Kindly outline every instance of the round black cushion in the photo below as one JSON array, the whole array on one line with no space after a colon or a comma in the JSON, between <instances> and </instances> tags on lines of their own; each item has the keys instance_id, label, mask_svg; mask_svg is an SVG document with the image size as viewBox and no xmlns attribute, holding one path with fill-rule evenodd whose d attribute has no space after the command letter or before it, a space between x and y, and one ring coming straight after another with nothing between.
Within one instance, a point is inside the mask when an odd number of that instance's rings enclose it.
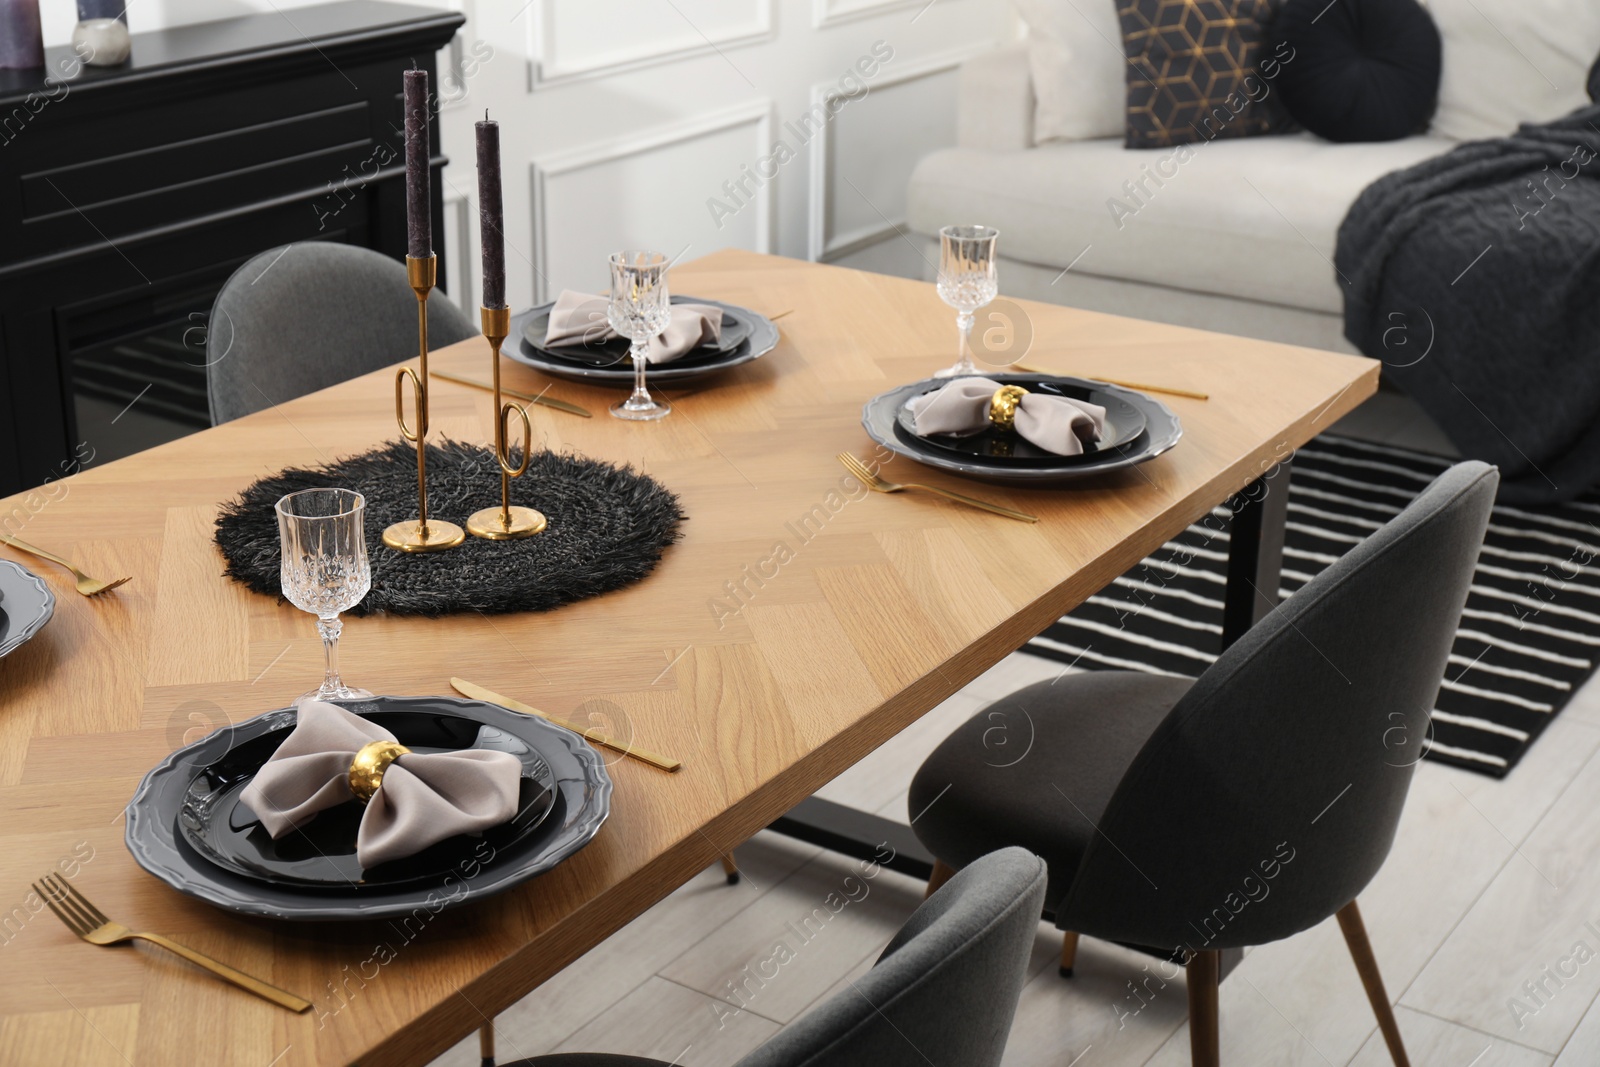
<instances>
[{"instance_id":1,"label":"round black cushion","mask_svg":"<svg viewBox=\"0 0 1600 1067\"><path fill-rule=\"evenodd\" d=\"M1025 687L992 704L953 732L921 765L910 786L908 807L914 833L936 858L957 869L990 852L1016 844L1044 858L1048 868L1047 908L1054 910L1066 894L1098 824L1125 771L1168 712L1193 684L1193 679L1134 672L1088 671Z\"/></svg>"},{"instance_id":2,"label":"round black cushion","mask_svg":"<svg viewBox=\"0 0 1600 1067\"><path fill-rule=\"evenodd\" d=\"M1334 142L1389 141L1423 132L1435 111L1441 71L1441 39L1432 17L1414 0L1287 0L1271 25L1272 48L1264 51L1280 58L1275 81L1285 108L1305 129Z\"/></svg>"},{"instance_id":3,"label":"round black cushion","mask_svg":"<svg viewBox=\"0 0 1600 1067\"><path fill-rule=\"evenodd\" d=\"M1588 87L1588 91L1593 101L1600 102L1600 57L1598 57L1589 74Z\"/></svg>"}]
</instances>

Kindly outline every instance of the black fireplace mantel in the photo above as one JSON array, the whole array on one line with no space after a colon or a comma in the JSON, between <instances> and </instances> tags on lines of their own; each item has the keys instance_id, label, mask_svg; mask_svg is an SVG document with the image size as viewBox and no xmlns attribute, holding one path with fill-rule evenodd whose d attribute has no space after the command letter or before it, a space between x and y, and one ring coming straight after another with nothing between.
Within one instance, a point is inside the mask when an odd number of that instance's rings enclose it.
<instances>
[{"instance_id":1,"label":"black fireplace mantel","mask_svg":"<svg viewBox=\"0 0 1600 1067\"><path fill-rule=\"evenodd\" d=\"M67 474L88 455L97 463L204 424L204 323L216 290L238 265L260 251L296 240L334 240L371 247L399 259L405 254L401 72L414 64L438 78L434 58L465 20L460 13L374 0L348 1L134 34L130 62L115 68L83 67L70 47L50 48L42 71L0 71L0 411L0 496ZM441 155L434 122L434 212L442 224Z\"/></svg>"}]
</instances>

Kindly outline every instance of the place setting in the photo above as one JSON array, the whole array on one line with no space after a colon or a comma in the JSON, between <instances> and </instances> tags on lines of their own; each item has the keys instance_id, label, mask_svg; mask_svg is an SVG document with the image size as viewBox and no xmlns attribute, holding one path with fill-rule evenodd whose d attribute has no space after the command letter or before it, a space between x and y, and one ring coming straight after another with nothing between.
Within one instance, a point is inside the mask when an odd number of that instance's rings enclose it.
<instances>
[{"instance_id":1,"label":"place setting","mask_svg":"<svg viewBox=\"0 0 1600 1067\"><path fill-rule=\"evenodd\" d=\"M315 618L325 651L324 678L290 706L269 710L174 750L145 776L126 808L125 844L138 865L173 889L235 914L292 922L344 922L432 914L508 890L556 867L592 841L610 814L612 782L601 747L670 774L682 763L594 728L584 729L459 677L449 681L462 696L379 696L345 682L339 666L340 616L358 606L372 586L363 497L349 490L320 487L289 494L276 504L282 595ZM136 933L105 918L81 891L53 875L35 884L36 891L77 936L100 946L138 937L166 947L251 993L295 1011L308 1010L310 1002L159 935Z\"/></svg>"},{"instance_id":2,"label":"place setting","mask_svg":"<svg viewBox=\"0 0 1600 1067\"><path fill-rule=\"evenodd\" d=\"M956 310L959 341L957 362L928 378L883 392L864 404L861 422L869 437L882 448L923 465L980 480L1015 486L1056 486L1146 462L1173 448L1184 433L1176 413L1142 389L1111 382L1012 367L992 372L981 370L972 359L970 336L976 312L997 298L997 230L983 226L948 226L942 229L937 291L941 299ZM1008 510L943 490L932 490L965 503L1005 514ZM852 473L865 465L850 456ZM1032 521L1034 517L1012 512L1007 516Z\"/></svg>"},{"instance_id":3,"label":"place setting","mask_svg":"<svg viewBox=\"0 0 1600 1067\"><path fill-rule=\"evenodd\" d=\"M612 298L564 289L556 299L513 316L512 329L521 342L506 353L512 358L552 376L570 380L633 386L632 396L610 409L616 417L638 421L663 417L671 408L664 400L650 398L645 387L645 374L658 383L682 384L704 378L761 358L776 347L780 334L774 320L750 309L707 298L670 294L665 279L671 263L660 252L621 252L611 256Z\"/></svg>"},{"instance_id":4,"label":"place setting","mask_svg":"<svg viewBox=\"0 0 1600 1067\"><path fill-rule=\"evenodd\" d=\"M584 736L529 707L451 696L382 696L346 683L339 668L340 617L366 597L371 583L361 496L344 489L314 489L285 496L275 509L280 530L282 592L293 605L315 616L325 651L324 680L289 706L268 710L173 751L145 776L126 809L126 844L137 863L179 892L234 913L298 922L381 919L425 907L432 913L509 889L558 865L592 840L609 815L612 787L606 761ZM652 753L639 753L639 760L671 771L678 765ZM634 756L632 746L603 737L597 741Z\"/></svg>"}]
</instances>

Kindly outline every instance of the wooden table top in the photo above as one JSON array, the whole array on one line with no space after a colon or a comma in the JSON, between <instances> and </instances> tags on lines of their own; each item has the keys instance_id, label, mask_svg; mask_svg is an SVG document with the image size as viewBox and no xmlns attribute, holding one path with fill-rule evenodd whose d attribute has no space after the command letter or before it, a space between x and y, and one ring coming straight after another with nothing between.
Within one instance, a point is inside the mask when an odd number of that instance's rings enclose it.
<instances>
[{"instance_id":1,"label":"wooden table top","mask_svg":"<svg viewBox=\"0 0 1600 1067\"><path fill-rule=\"evenodd\" d=\"M654 574L637 586L540 615L348 619L340 651L345 678L381 693L445 694L455 674L562 715L597 697L621 707L638 743L684 760L675 776L627 760L613 763L613 815L592 844L559 868L508 893L439 914L409 938L389 924L303 925L240 919L173 891L140 869L123 846L123 809L145 772L177 745L288 702L320 678L321 647L309 615L227 581L210 535L217 507L259 476L356 452L394 436L392 371L378 372L70 478L50 491L0 500L10 532L71 557L94 576L132 576L131 584L93 601L77 596L66 574L0 544L0 553L45 577L59 599L54 621L0 665L0 1061L9 1064L425 1064L859 759L1375 392L1377 362L1034 303L1032 365L1209 391L1209 401L1165 397L1187 430L1177 448L1137 469L1058 490L1004 490L893 460L886 476L947 485L1039 514L1031 526L914 495L869 495L851 484L834 454L873 452L858 417L867 398L950 362L954 315L924 283L728 250L676 268L674 288L785 316L777 350L694 391L670 390L675 412L663 423L627 424L604 414L617 391L557 382L550 393L591 408L592 420L532 407L535 434L547 446L638 465L680 495L690 519ZM155 948L97 948L76 940L31 894L29 882L63 865L100 909L133 928L162 932L317 1002L297 1016L237 990ZM483 442L491 429L488 394L435 380L432 433ZM487 344L478 337L439 352L433 368L487 379ZM548 380L507 360L506 386L537 392Z\"/></svg>"}]
</instances>

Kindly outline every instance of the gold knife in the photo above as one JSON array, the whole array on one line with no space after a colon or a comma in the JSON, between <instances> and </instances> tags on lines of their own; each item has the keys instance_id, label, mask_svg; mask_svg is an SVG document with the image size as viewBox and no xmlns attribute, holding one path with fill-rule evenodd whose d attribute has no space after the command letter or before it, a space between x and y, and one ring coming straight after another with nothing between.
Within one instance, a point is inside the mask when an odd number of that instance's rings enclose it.
<instances>
[{"instance_id":1,"label":"gold knife","mask_svg":"<svg viewBox=\"0 0 1600 1067\"><path fill-rule=\"evenodd\" d=\"M1090 375L1085 375L1090 379L1139 391L1163 393L1200 400L1209 400L1209 395L1203 392L1174 387L1148 384ZM1015 372L1049 374L1058 374L1063 372L1051 371L1038 367L1018 363L1010 365L1006 370Z\"/></svg>"},{"instance_id":2,"label":"gold knife","mask_svg":"<svg viewBox=\"0 0 1600 1067\"><path fill-rule=\"evenodd\" d=\"M543 711L457 677L452 677L450 681L453 688L464 696L496 704L513 711L539 717L578 734L594 744L609 748L669 772L676 772L682 767L681 762L650 751L640 746L615 740L596 727L585 728L549 715Z\"/></svg>"},{"instance_id":3,"label":"gold knife","mask_svg":"<svg viewBox=\"0 0 1600 1067\"><path fill-rule=\"evenodd\" d=\"M502 387L501 394L529 403L538 404L587 418L593 417L589 411L578 405L543 395L531 395ZM462 385L492 392L494 387L490 384L434 370L431 376Z\"/></svg>"}]
</instances>

